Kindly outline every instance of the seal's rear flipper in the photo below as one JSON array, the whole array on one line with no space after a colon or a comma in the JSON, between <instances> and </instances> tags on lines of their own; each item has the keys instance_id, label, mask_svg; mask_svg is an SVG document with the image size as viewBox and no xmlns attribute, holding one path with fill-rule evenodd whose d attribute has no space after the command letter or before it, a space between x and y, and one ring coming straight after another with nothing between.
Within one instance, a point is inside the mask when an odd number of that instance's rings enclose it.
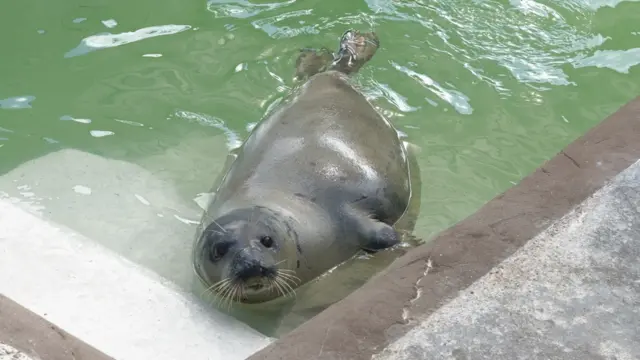
<instances>
[{"instance_id":1,"label":"seal's rear flipper","mask_svg":"<svg viewBox=\"0 0 640 360\"><path fill-rule=\"evenodd\" d=\"M334 58L334 56L331 51L324 47L319 50L306 48L300 50L300 54L296 62L296 71L295 78L298 80L302 80L324 71L331 65Z\"/></svg>"},{"instance_id":2,"label":"seal's rear flipper","mask_svg":"<svg viewBox=\"0 0 640 360\"><path fill-rule=\"evenodd\" d=\"M392 226L366 215L347 205L347 210L344 215L346 215L346 226L352 227L358 234L359 244L362 249L368 252L375 252L389 248L400 243L400 236Z\"/></svg>"},{"instance_id":3,"label":"seal's rear flipper","mask_svg":"<svg viewBox=\"0 0 640 360\"><path fill-rule=\"evenodd\" d=\"M348 74L357 72L361 67L373 57L380 45L379 40L375 32L362 33L352 29L346 31L341 38L339 50L335 57L331 70L336 70Z\"/></svg>"}]
</instances>

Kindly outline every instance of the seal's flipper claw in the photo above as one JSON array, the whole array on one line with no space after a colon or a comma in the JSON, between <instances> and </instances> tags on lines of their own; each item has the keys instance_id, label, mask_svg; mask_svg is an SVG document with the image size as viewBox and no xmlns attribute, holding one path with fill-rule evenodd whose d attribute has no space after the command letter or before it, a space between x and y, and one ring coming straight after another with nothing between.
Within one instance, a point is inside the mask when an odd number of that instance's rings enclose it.
<instances>
[{"instance_id":1,"label":"seal's flipper claw","mask_svg":"<svg viewBox=\"0 0 640 360\"><path fill-rule=\"evenodd\" d=\"M296 68L295 79L300 80L310 77L318 73L326 70L332 63L334 57L331 51L324 47L319 50L308 48L304 48L300 49L300 53L296 61Z\"/></svg>"}]
</instances>

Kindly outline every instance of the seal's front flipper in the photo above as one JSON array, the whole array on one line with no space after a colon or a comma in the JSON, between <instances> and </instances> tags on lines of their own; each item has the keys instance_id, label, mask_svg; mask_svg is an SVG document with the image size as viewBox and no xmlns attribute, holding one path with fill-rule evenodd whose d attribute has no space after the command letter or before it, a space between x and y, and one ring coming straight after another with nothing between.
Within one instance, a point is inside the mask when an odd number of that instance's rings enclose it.
<instances>
[{"instance_id":1,"label":"seal's front flipper","mask_svg":"<svg viewBox=\"0 0 640 360\"><path fill-rule=\"evenodd\" d=\"M400 243L399 236L393 227L384 223L373 219L369 219L370 224L364 227L361 236L361 248L366 251L372 253L392 247Z\"/></svg>"},{"instance_id":2,"label":"seal's front flipper","mask_svg":"<svg viewBox=\"0 0 640 360\"><path fill-rule=\"evenodd\" d=\"M346 213L346 226L352 226L354 231L358 232L359 244L362 249L368 252L375 252L392 247L400 243L400 237L393 227L383 222L369 216L349 206L348 205Z\"/></svg>"},{"instance_id":3,"label":"seal's front flipper","mask_svg":"<svg viewBox=\"0 0 640 360\"><path fill-rule=\"evenodd\" d=\"M331 51L323 47L319 50L311 49L301 49L296 62L296 72L295 77L298 81L304 79L326 70L331 64L334 58L334 57Z\"/></svg>"},{"instance_id":4,"label":"seal's front flipper","mask_svg":"<svg viewBox=\"0 0 640 360\"><path fill-rule=\"evenodd\" d=\"M361 33L355 30L348 30L341 36L340 46L332 65L331 69L339 71L348 74L357 72L361 67L373 57L380 45L377 34L374 32Z\"/></svg>"}]
</instances>

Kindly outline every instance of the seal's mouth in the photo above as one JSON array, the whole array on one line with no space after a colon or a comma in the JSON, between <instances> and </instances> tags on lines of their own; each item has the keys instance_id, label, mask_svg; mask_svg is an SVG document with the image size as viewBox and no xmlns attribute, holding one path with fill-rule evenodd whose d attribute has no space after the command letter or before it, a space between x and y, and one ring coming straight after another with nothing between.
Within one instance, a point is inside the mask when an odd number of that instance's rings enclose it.
<instances>
[{"instance_id":1,"label":"seal's mouth","mask_svg":"<svg viewBox=\"0 0 640 360\"><path fill-rule=\"evenodd\" d=\"M256 284L247 285L246 287L249 289L256 291L258 291L264 288L265 286L261 283L254 283Z\"/></svg>"},{"instance_id":2,"label":"seal's mouth","mask_svg":"<svg viewBox=\"0 0 640 360\"><path fill-rule=\"evenodd\" d=\"M257 278L252 278L247 280L243 282L243 287L248 290L250 290L256 292L266 289L268 290L270 288L269 281L267 278L261 277L255 277Z\"/></svg>"}]
</instances>

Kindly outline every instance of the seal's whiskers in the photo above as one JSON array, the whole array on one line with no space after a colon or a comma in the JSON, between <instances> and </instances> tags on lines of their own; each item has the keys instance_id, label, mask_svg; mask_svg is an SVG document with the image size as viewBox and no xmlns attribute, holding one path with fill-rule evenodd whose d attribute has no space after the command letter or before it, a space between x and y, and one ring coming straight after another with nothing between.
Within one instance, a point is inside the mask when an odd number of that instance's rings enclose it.
<instances>
[{"instance_id":1,"label":"seal's whiskers","mask_svg":"<svg viewBox=\"0 0 640 360\"><path fill-rule=\"evenodd\" d=\"M209 292L213 292L225 282L227 282L231 280L229 278L225 278L211 285L201 292L200 297L202 297L205 293Z\"/></svg>"},{"instance_id":2,"label":"seal's whiskers","mask_svg":"<svg viewBox=\"0 0 640 360\"><path fill-rule=\"evenodd\" d=\"M235 299L238 294L239 290L240 287L241 289L241 285L236 282L234 282L230 292L228 294L226 304L227 302L227 306L226 308L228 312L233 306Z\"/></svg>"},{"instance_id":3,"label":"seal's whiskers","mask_svg":"<svg viewBox=\"0 0 640 360\"><path fill-rule=\"evenodd\" d=\"M282 278L277 278L277 280L275 281L279 282L286 291L286 296L292 295L293 297L297 297L297 295L294 289Z\"/></svg>"},{"instance_id":4,"label":"seal's whiskers","mask_svg":"<svg viewBox=\"0 0 640 360\"><path fill-rule=\"evenodd\" d=\"M227 282L220 291L219 294L219 299L218 297L219 302L218 304L219 306L223 306L226 301L227 297L230 296L231 292L232 292L235 285L236 285L235 282Z\"/></svg>"},{"instance_id":5,"label":"seal's whiskers","mask_svg":"<svg viewBox=\"0 0 640 360\"><path fill-rule=\"evenodd\" d=\"M279 276L285 280L292 285L296 286L297 285L302 282L301 281L299 278L290 275L289 274L285 274L281 273Z\"/></svg>"},{"instance_id":6,"label":"seal's whiskers","mask_svg":"<svg viewBox=\"0 0 640 360\"><path fill-rule=\"evenodd\" d=\"M283 269L278 269L278 275L291 281L296 281L301 282L300 278L298 278L293 270Z\"/></svg>"},{"instance_id":7,"label":"seal's whiskers","mask_svg":"<svg viewBox=\"0 0 640 360\"><path fill-rule=\"evenodd\" d=\"M279 292L282 296L286 296L287 294L287 289L284 288L278 278L279 277L276 277L272 279L273 283L273 285L275 285Z\"/></svg>"},{"instance_id":8,"label":"seal's whiskers","mask_svg":"<svg viewBox=\"0 0 640 360\"><path fill-rule=\"evenodd\" d=\"M284 259L274 264L275 267L276 265L276 267L280 264L288 260L286 259Z\"/></svg>"},{"instance_id":9,"label":"seal's whiskers","mask_svg":"<svg viewBox=\"0 0 640 360\"><path fill-rule=\"evenodd\" d=\"M296 294L294 288L296 285L295 281L291 275L283 272L281 270L277 270L276 273L275 282L279 284L286 290L288 294L292 294L295 298Z\"/></svg>"}]
</instances>

